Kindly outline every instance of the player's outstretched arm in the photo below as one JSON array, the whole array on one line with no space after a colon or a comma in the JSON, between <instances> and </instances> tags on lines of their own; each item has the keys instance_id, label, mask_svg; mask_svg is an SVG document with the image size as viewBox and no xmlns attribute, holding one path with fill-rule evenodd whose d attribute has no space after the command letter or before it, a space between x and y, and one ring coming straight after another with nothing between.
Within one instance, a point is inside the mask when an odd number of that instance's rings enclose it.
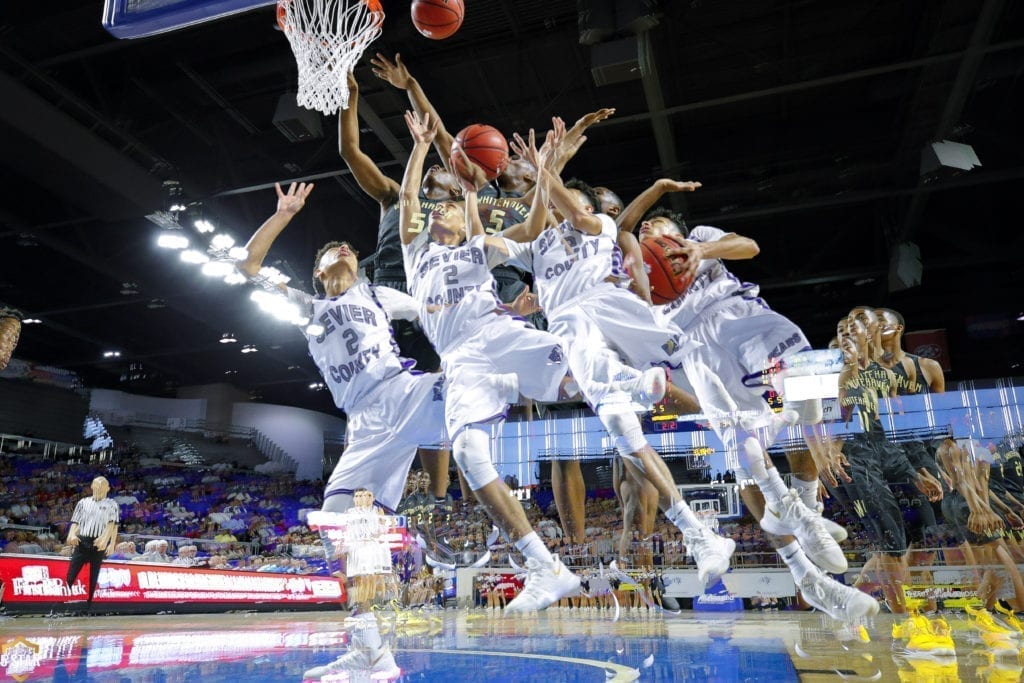
<instances>
[{"instance_id":1,"label":"player's outstretched arm","mask_svg":"<svg viewBox=\"0 0 1024 683\"><path fill-rule=\"evenodd\" d=\"M920 357L919 362L924 377L923 378L927 383L932 393L943 393L945 390L945 380L943 370L941 366L935 359Z\"/></svg>"},{"instance_id":2,"label":"player's outstretched arm","mask_svg":"<svg viewBox=\"0 0 1024 683\"><path fill-rule=\"evenodd\" d=\"M358 114L358 84L353 75L349 72L348 83L350 91L349 106L339 112L339 152L359 186L365 193L383 206L389 206L397 200L399 189L398 183L384 174L367 154L361 150Z\"/></svg>"},{"instance_id":3,"label":"player's outstretched arm","mask_svg":"<svg viewBox=\"0 0 1024 683\"><path fill-rule=\"evenodd\" d=\"M616 219L616 223L620 230L633 232L644 216L664 194L672 192L693 192L703 186L700 182L690 181L680 181L669 178L661 178L656 181L639 195L626 207Z\"/></svg>"},{"instance_id":4,"label":"player's outstretched arm","mask_svg":"<svg viewBox=\"0 0 1024 683\"><path fill-rule=\"evenodd\" d=\"M402 61L399 53L395 54L394 61L389 60L381 53L377 53L375 57L370 59L374 74L395 87L406 91L411 104L418 115L422 117L427 114L438 123L438 131L433 143L445 166L450 168L450 154L454 139L445 127L437 111L427 97L419 83L410 73Z\"/></svg>"},{"instance_id":5,"label":"player's outstretched arm","mask_svg":"<svg viewBox=\"0 0 1024 683\"><path fill-rule=\"evenodd\" d=\"M506 230L502 236L514 241L529 242L537 238L547 225L548 215L546 200L549 195L548 182L542 171L538 171L538 180L530 194L530 213L525 221ZM516 132L511 144L513 151L531 163L539 170L553 163L553 156L565 131L560 119L554 118L554 129L547 133L544 144L538 149L536 145L536 135L534 129L530 129L527 141Z\"/></svg>"},{"instance_id":6,"label":"player's outstretched arm","mask_svg":"<svg viewBox=\"0 0 1024 683\"><path fill-rule=\"evenodd\" d=\"M643 257L639 242L632 232L620 230L617 235L617 243L623 255L624 264L632 279L629 289L650 305L654 305L651 298L649 278L644 265Z\"/></svg>"},{"instance_id":7,"label":"player's outstretched arm","mask_svg":"<svg viewBox=\"0 0 1024 683\"><path fill-rule=\"evenodd\" d=\"M615 108L604 108L584 115L566 132L555 161L555 172L560 174L566 165L575 155L586 140L585 131L591 126L607 119L615 113Z\"/></svg>"},{"instance_id":8,"label":"player's outstretched arm","mask_svg":"<svg viewBox=\"0 0 1024 683\"><path fill-rule=\"evenodd\" d=\"M698 260L704 259L747 260L755 257L759 252L759 246L753 239L733 233L728 233L720 239L706 242L698 242L688 241L693 246ZM666 251L670 255L680 255L685 252L692 260L693 256L686 248L673 248Z\"/></svg>"},{"instance_id":9,"label":"player's outstretched arm","mask_svg":"<svg viewBox=\"0 0 1024 683\"><path fill-rule=\"evenodd\" d=\"M465 205L465 225L467 241L477 236L485 235L483 224L480 217L477 188L486 184L486 177L483 169L469 159L469 157L460 149L456 154L458 158L452 160L462 168L470 172L471 176L467 178L460 174L456 174L462 188Z\"/></svg>"},{"instance_id":10,"label":"player's outstretched arm","mask_svg":"<svg viewBox=\"0 0 1024 683\"><path fill-rule=\"evenodd\" d=\"M274 184L278 196L277 211L261 225L249 240L245 247L248 253L245 260L239 262L237 266L240 271L251 277L258 273L271 246L281 232L304 206L306 199L314 188L314 184L292 183L286 194L279 183Z\"/></svg>"},{"instance_id":11,"label":"player's outstretched arm","mask_svg":"<svg viewBox=\"0 0 1024 683\"><path fill-rule=\"evenodd\" d=\"M402 244L410 244L415 238L417 233L412 232L412 217L420 211L419 190L422 180L424 162L437 130L437 123L429 114L425 114L422 119L414 112L406 111L405 116L406 122L414 141L414 146L406 167L400 191L400 231Z\"/></svg>"}]
</instances>

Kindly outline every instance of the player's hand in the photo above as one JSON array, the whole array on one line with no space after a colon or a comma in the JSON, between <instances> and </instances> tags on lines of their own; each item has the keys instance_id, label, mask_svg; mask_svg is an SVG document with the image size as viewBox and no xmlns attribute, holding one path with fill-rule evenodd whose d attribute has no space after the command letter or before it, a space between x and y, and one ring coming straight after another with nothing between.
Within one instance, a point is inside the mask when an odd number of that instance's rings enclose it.
<instances>
[{"instance_id":1,"label":"player's hand","mask_svg":"<svg viewBox=\"0 0 1024 683\"><path fill-rule=\"evenodd\" d=\"M603 121L611 117L616 112L615 108L603 108L584 115L574 124L574 128L580 128L584 129L599 122Z\"/></svg>"},{"instance_id":2,"label":"player's hand","mask_svg":"<svg viewBox=\"0 0 1024 683\"><path fill-rule=\"evenodd\" d=\"M432 143L436 136L438 131L438 120L432 118L429 112L425 112L422 118L415 112L407 110L405 114L405 120L414 140L418 143Z\"/></svg>"},{"instance_id":3,"label":"player's hand","mask_svg":"<svg viewBox=\"0 0 1024 683\"><path fill-rule=\"evenodd\" d=\"M1019 529L1024 528L1024 520L1014 512L1007 512L1005 516L1006 520L1009 524L1011 528L1015 529Z\"/></svg>"},{"instance_id":4,"label":"player's hand","mask_svg":"<svg viewBox=\"0 0 1024 683\"><path fill-rule=\"evenodd\" d=\"M697 271L702 258L702 251L699 243L684 239L675 241L676 246L666 249L666 256L670 257L675 257L684 256L686 260L682 262L680 272L675 274L682 280L692 280L696 278Z\"/></svg>"},{"instance_id":5,"label":"player's hand","mask_svg":"<svg viewBox=\"0 0 1024 683\"><path fill-rule=\"evenodd\" d=\"M292 182L287 193L283 192L280 183L275 183L275 187L278 197L277 212L287 214L293 216L299 212L304 206L306 199L314 188L314 183L297 183Z\"/></svg>"},{"instance_id":6,"label":"player's hand","mask_svg":"<svg viewBox=\"0 0 1024 683\"><path fill-rule=\"evenodd\" d=\"M918 474L915 480L915 485L918 490L927 497L930 502L936 502L941 500L943 496L943 491L941 485L930 473L924 472Z\"/></svg>"},{"instance_id":7,"label":"player's hand","mask_svg":"<svg viewBox=\"0 0 1024 683\"><path fill-rule=\"evenodd\" d=\"M469 158L462 149L453 147L451 154L450 164L462 187L463 195L473 192L487 183L486 175L483 169Z\"/></svg>"},{"instance_id":8,"label":"player's hand","mask_svg":"<svg viewBox=\"0 0 1024 683\"><path fill-rule=\"evenodd\" d=\"M370 61L373 67L373 73L379 78L388 82L395 87L404 90L408 89L412 81L411 75L402 61L399 53L396 53L393 62L387 59L383 54L378 52Z\"/></svg>"},{"instance_id":9,"label":"player's hand","mask_svg":"<svg viewBox=\"0 0 1024 683\"><path fill-rule=\"evenodd\" d=\"M80 539L76 536L69 536L66 543L68 545L77 547L80 543Z\"/></svg>"},{"instance_id":10,"label":"player's hand","mask_svg":"<svg viewBox=\"0 0 1024 683\"><path fill-rule=\"evenodd\" d=\"M682 181L669 178L660 178L657 182L664 192L692 192L702 187L702 183L698 181Z\"/></svg>"},{"instance_id":11,"label":"player's hand","mask_svg":"<svg viewBox=\"0 0 1024 683\"><path fill-rule=\"evenodd\" d=\"M528 285L508 306L519 316L525 317L542 310L537 299L536 295L532 293Z\"/></svg>"},{"instance_id":12,"label":"player's hand","mask_svg":"<svg viewBox=\"0 0 1024 683\"><path fill-rule=\"evenodd\" d=\"M351 69L347 75L347 83L349 91L351 96L357 96L359 89L358 83L354 77L354 73Z\"/></svg>"}]
</instances>

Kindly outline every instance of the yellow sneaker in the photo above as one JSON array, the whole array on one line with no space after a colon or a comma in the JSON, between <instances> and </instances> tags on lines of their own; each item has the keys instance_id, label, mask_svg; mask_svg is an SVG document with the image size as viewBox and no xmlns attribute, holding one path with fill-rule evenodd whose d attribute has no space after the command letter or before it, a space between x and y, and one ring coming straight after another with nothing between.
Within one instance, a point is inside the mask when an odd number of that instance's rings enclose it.
<instances>
[{"instance_id":1,"label":"yellow sneaker","mask_svg":"<svg viewBox=\"0 0 1024 683\"><path fill-rule=\"evenodd\" d=\"M928 618L919 614L912 610L908 613L908 617L904 622L893 624L892 629L892 637L896 639L901 639L908 640L918 634L933 634L933 629L932 624Z\"/></svg>"},{"instance_id":2,"label":"yellow sneaker","mask_svg":"<svg viewBox=\"0 0 1024 683\"><path fill-rule=\"evenodd\" d=\"M897 671L900 683L960 683L961 679L959 675L958 663L954 660L940 662L917 659L896 658L897 663L901 665Z\"/></svg>"},{"instance_id":3,"label":"yellow sneaker","mask_svg":"<svg viewBox=\"0 0 1024 683\"><path fill-rule=\"evenodd\" d=\"M972 626L984 635L985 634L1007 638L1020 638L1020 632L1010 628L996 621L992 614L983 608L973 608L965 605L965 611L969 615Z\"/></svg>"},{"instance_id":4,"label":"yellow sneaker","mask_svg":"<svg viewBox=\"0 0 1024 683\"><path fill-rule=\"evenodd\" d=\"M995 606L996 611L1003 615L1002 621L1020 633L1024 633L1024 623L1021 622L1015 612L998 602L997 602Z\"/></svg>"}]
</instances>

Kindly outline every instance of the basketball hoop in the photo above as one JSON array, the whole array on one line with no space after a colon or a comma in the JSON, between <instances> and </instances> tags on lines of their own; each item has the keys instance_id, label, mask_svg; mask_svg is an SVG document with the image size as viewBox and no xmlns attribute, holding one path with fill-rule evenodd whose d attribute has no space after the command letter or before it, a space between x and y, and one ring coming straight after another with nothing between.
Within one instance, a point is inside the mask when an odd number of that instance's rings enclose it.
<instances>
[{"instance_id":1,"label":"basketball hoop","mask_svg":"<svg viewBox=\"0 0 1024 683\"><path fill-rule=\"evenodd\" d=\"M348 76L368 45L381 34L384 15L379 0L278 0L277 21L288 40L296 59L298 71L298 88L297 101L300 106L330 115L347 108L349 95Z\"/></svg>"}]
</instances>

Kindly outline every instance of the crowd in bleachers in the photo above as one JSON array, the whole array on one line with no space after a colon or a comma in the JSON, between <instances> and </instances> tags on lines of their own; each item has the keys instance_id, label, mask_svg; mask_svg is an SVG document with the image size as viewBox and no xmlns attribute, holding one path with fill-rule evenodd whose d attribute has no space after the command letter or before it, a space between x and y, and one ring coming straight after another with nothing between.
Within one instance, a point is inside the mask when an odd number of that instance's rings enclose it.
<instances>
[{"instance_id":1,"label":"crowd in bleachers","mask_svg":"<svg viewBox=\"0 0 1024 683\"><path fill-rule=\"evenodd\" d=\"M320 508L322 482L300 482L287 475L270 475L225 465L181 466L123 446L102 472L111 480L111 496L121 507L120 541L111 558L182 566L287 573L327 573L321 538L304 524L304 511ZM0 551L7 553L69 554L63 542L74 505L97 472L95 464L60 461L25 448L8 450L0 454L0 529ZM586 543L572 543L564 537L550 495L541 494L525 506L532 525L539 530L550 549L565 559L567 565L580 567L606 565L616 558L620 564L657 567L684 566L688 560L680 532L660 517L653 536L645 538L635 532L626 558L617 557L618 540L622 529L621 510L611 491L596 491L586 502ZM474 562L490 549L490 566L509 566L509 547L500 536L495 546L486 547L492 524L482 506L457 499L450 510L425 521L463 565ZM778 562L760 527L750 517L722 521L721 531L737 541L736 566L774 565ZM837 507L829 513L850 531L850 538L843 546L852 562L862 561L871 541L854 519ZM933 543L950 547L956 544L939 529ZM424 566L420 557L410 565L409 580Z\"/></svg>"}]
</instances>

